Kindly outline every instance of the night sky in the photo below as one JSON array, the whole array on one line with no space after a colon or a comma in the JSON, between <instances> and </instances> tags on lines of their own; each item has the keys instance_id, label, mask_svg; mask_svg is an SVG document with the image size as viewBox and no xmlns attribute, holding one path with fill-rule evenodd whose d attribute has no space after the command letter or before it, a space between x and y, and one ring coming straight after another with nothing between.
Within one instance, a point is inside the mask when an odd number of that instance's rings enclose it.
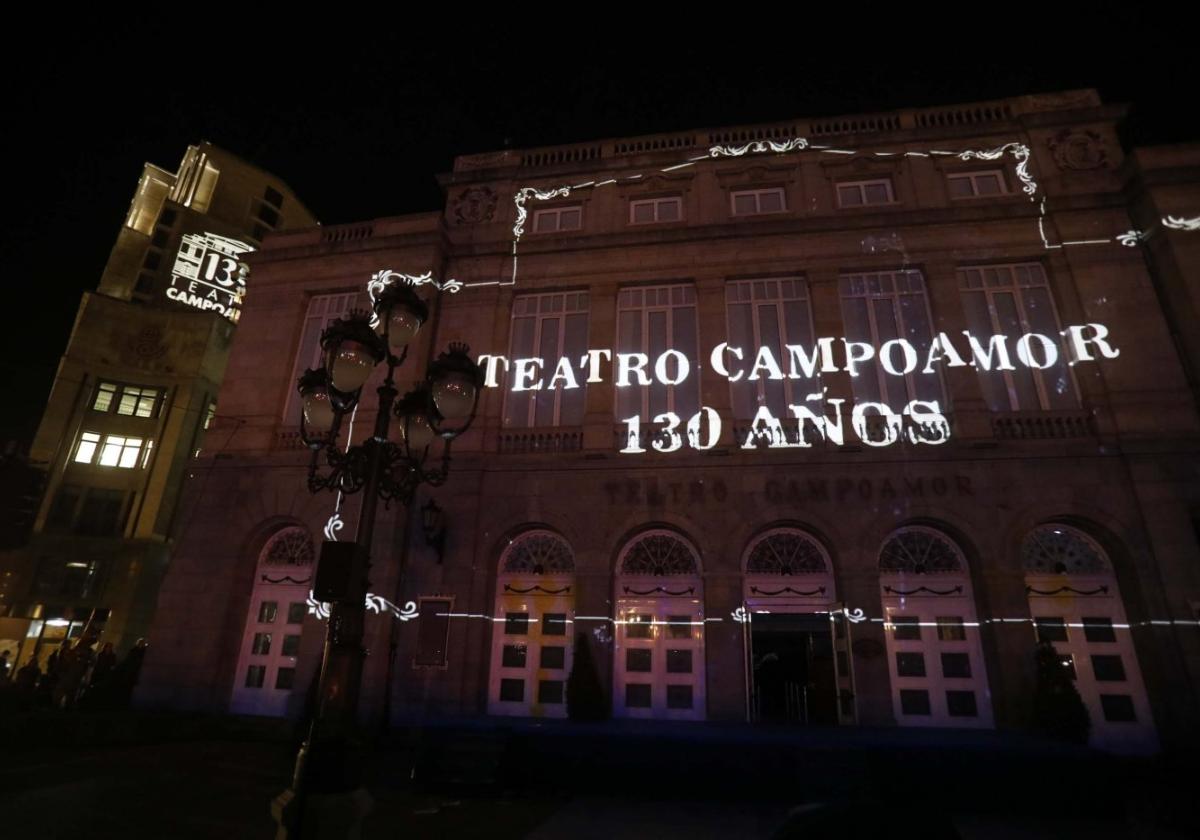
<instances>
[{"instance_id":1,"label":"night sky","mask_svg":"<svg viewBox=\"0 0 1200 840\"><path fill-rule=\"evenodd\" d=\"M3 249L8 310L2 366L16 400L0 415L0 441L32 437L83 291L95 288L145 161L174 170L188 144L209 139L283 178L325 225L434 209L442 202L435 175L449 170L457 154L685 129L952 103L1079 87L1097 87L1105 101L1131 103L1126 145L1200 140L1195 90L1200 62L1193 24L1128 6L1084 3L1056 20L1039 6L964 4L917 18L845 5L840 14L756 5L743 32L731 21L703 39L693 33L697 6L683 19L631 22L591 6L592 28L553 35L509 28L411 27L379 21L363 26L379 36L331 25L317 35L237 28L127 26L119 33L77 32L7 50Z\"/></svg>"}]
</instances>

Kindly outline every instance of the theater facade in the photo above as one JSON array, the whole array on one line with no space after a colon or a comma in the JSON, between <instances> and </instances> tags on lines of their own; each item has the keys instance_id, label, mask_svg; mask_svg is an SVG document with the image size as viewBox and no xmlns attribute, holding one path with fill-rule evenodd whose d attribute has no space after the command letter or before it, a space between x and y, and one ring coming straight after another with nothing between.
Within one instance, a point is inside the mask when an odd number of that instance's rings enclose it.
<instances>
[{"instance_id":1,"label":"theater facade","mask_svg":"<svg viewBox=\"0 0 1200 840\"><path fill-rule=\"evenodd\" d=\"M821 726L1035 728L1036 645L1049 641L1088 709L1094 745L1123 752L1151 752L1196 740L1200 676L1200 520L1195 303L1200 266L1200 145L1123 151L1115 132L1124 112L1089 90L963 105L619 139L459 157L442 180L447 203L437 212L274 234L249 259L253 273L205 452L191 464L175 553L160 595L139 700L142 705L294 716L319 662L325 611L309 594L320 541L352 535L361 498L308 493L295 379L318 361L320 329L371 300L368 284L412 277L434 312L399 372L401 391L449 341L467 343L487 374L475 425L454 444L450 481L382 514L371 550L363 714L400 721L469 716L566 717L566 682L579 644L587 644L614 717ZM372 428L371 399L362 400L352 428L356 443Z\"/></svg>"}]
</instances>

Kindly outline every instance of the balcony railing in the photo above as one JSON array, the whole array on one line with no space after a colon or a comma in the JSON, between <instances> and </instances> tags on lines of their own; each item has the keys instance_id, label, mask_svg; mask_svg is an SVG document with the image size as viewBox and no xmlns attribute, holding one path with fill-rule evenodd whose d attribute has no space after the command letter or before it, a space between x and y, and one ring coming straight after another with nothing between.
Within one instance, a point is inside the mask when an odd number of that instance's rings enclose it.
<instances>
[{"instance_id":1,"label":"balcony railing","mask_svg":"<svg viewBox=\"0 0 1200 840\"><path fill-rule=\"evenodd\" d=\"M583 442L583 433L579 427L554 427L535 429L503 429L498 434L498 451L503 454L546 454L581 451Z\"/></svg>"},{"instance_id":2,"label":"balcony railing","mask_svg":"<svg viewBox=\"0 0 1200 840\"><path fill-rule=\"evenodd\" d=\"M1094 421L1090 413L1083 411L1058 411L1056 412L1013 412L999 413L993 416L992 423L994 437L999 440L1016 440L1049 439L1057 440L1095 437L1097 433Z\"/></svg>"}]
</instances>

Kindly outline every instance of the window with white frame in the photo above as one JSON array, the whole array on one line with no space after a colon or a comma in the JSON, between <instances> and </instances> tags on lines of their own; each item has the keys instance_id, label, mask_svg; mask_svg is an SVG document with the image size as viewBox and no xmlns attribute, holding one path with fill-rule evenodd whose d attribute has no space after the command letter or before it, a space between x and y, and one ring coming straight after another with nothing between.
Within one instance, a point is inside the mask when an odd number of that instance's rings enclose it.
<instances>
[{"instance_id":1,"label":"window with white frame","mask_svg":"<svg viewBox=\"0 0 1200 840\"><path fill-rule=\"evenodd\" d=\"M100 381L97 386L91 405L92 410L105 413L113 411L118 415L150 418L155 417L164 389Z\"/></svg>"},{"instance_id":2,"label":"window with white frame","mask_svg":"<svg viewBox=\"0 0 1200 840\"><path fill-rule=\"evenodd\" d=\"M1077 392L1069 364L1068 350L1059 332L1060 324L1044 270L1038 262L1013 264L961 267L957 273L969 331L983 343L991 336L1002 336L1011 364L1004 365L997 361L994 369L986 370L976 365L984 395L992 411L1067 410L1079 407ZM1026 340L1021 344L1023 335L1043 335L1052 343ZM1016 361L1022 346L1033 364L1024 364Z\"/></svg>"},{"instance_id":3,"label":"window with white frame","mask_svg":"<svg viewBox=\"0 0 1200 840\"><path fill-rule=\"evenodd\" d=\"M787 345L799 345L809 352L815 343L807 284L802 276L734 281L726 285L726 309L729 346L741 351L743 359L729 358L729 364L744 371L744 375L731 382L732 405L735 419L752 419L760 406L767 406L775 417L789 417L788 404L803 404L806 396L820 391L820 381L815 371L812 377L791 378L790 361ZM758 362L761 347L778 366L785 379L776 379ZM818 404L812 404L813 410L819 412Z\"/></svg>"},{"instance_id":4,"label":"window with white frame","mask_svg":"<svg viewBox=\"0 0 1200 840\"><path fill-rule=\"evenodd\" d=\"M970 172L952 173L947 175L949 195L953 199L1001 195L1007 192L1004 175L1001 170L987 170Z\"/></svg>"},{"instance_id":5,"label":"window with white frame","mask_svg":"<svg viewBox=\"0 0 1200 840\"><path fill-rule=\"evenodd\" d=\"M613 360L616 389L616 417L620 420L636 416L647 422L666 412L673 412L686 422L699 408L699 357L695 290L689 283L675 285L629 288L621 290L618 296L616 356Z\"/></svg>"},{"instance_id":6,"label":"window with white frame","mask_svg":"<svg viewBox=\"0 0 1200 840\"><path fill-rule=\"evenodd\" d=\"M581 425L583 418L587 372L577 364L587 354L589 296L586 291L525 295L514 298L509 350L510 367L506 376L504 426L513 428L567 426ZM536 360L536 365L516 366L518 360ZM560 365L560 360L565 360L565 370Z\"/></svg>"},{"instance_id":7,"label":"window with white frame","mask_svg":"<svg viewBox=\"0 0 1200 840\"><path fill-rule=\"evenodd\" d=\"M76 463L131 469L144 466L151 448L151 442L139 437L129 437L121 435L103 435L91 432L82 432L73 460Z\"/></svg>"},{"instance_id":8,"label":"window with white frame","mask_svg":"<svg viewBox=\"0 0 1200 840\"><path fill-rule=\"evenodd\" d=\"M851 376L855 397L858 402L881 402L898 412L912 399L936 401L944 411L946 407L940 375L935 368L931 373L923 373L933 333L932 320L922 273L915 270L842 275L839 282L846 341L869 344L874 350L871 358L854 366ZM916 364L905 358L903 344L886 344L903 338L916 351ZM881 361L881 355L894 372L889 372Z\"/></svg>"},{"instance_id":9,"label":"window with white frame","mask_svg":"<svg viewBox=\"0 0 1200 840\"><path fill-rule=\"evenodd\" d=\"M837 186L838 206L844 208L891 204L895 201L892 183L890 178L839 182Z\"/></svg>"},{"instance_id":10,"label":"window with white frame","mask_svg":"<svg viewBox=\"0 0 1200 840\"><path fill-rule=\"evenodd\" d=\"M545 208L535 210L533 214L533 233L546 233L572 231L580 230L582 226L582 207L577 205Z\"/></svg>"},{"instance_id":11,"label":"window with white frame","mask_svg":"<svg viewBox=\"0 0 1200 840\"><path fill-rule=\"evenodd\" d=\"M772 187L756 189L735 191L731 193L731 201L733 216L744 216L777 213L786 211L786 202L784 189L780 187Z\"/></svg>"},{"instance_id":12,"label":"window with white frame","mask_svg":"<svg viewBox=\"0 0 1200 840\"><path fill-rule=\"evenodd\" d=\"M302 327L297 353L290 382L295 383L306 369L321 367L321 359L320 336L322 331L335 320L345 316L353 309L366 309L370 303L365 291L312 296ZM299 425L298 396L294 387L288 387L283 420L284 425Z\"/></svg>"},{"instance_id":13,"label":"window with white frame","mask_svg":"<svg viewBox=\"0 0 1200 840\"><path fill-rule=\"evenodd\" d=\"M682 201L680 196L643 199L630 201L630 224L647 224L679 221L682 217Z\"/></svg>"}]
</instances>

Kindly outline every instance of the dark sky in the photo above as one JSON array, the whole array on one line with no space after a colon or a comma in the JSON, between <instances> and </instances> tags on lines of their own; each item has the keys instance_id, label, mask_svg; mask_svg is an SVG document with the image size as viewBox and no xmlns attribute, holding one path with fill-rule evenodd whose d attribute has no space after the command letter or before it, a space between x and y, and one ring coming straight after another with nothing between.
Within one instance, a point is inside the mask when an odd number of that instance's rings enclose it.
<instances>
[{"instance_id":1,"label":"dark sky","mask_svg":"<svg viewBox=\"0 0 1200 840\"><path fill-rule=\"evenodd\" d=\"M1125 137L1134 144L1200 140L1195 89L1200 48L1190 37L1194 23L1114 4L1074 5L1058 19L1040 6L962 4L918 17L845 4L821 15L796 5L747 7L750 26L740 32L731 7L707 36L694 35L699 6L680 20L625 22L593 9L596 20L552 35L505 28L368 23L358 30L332 25L316 33L140 26L105 33L98 27L38 43L36 37L5 55L6 94L3 251L9 307L2 364L11 398L0 422L0 440L33 434L83 290L95 288L145 161L175 169L187 145L206 138L283 177L324 224L437 208L441 199L434 175L449 169L456 154L672 130L970 101L1068 88L1097 87L1106 100L1133 105Z\"/></svg>"}]
</instances>

